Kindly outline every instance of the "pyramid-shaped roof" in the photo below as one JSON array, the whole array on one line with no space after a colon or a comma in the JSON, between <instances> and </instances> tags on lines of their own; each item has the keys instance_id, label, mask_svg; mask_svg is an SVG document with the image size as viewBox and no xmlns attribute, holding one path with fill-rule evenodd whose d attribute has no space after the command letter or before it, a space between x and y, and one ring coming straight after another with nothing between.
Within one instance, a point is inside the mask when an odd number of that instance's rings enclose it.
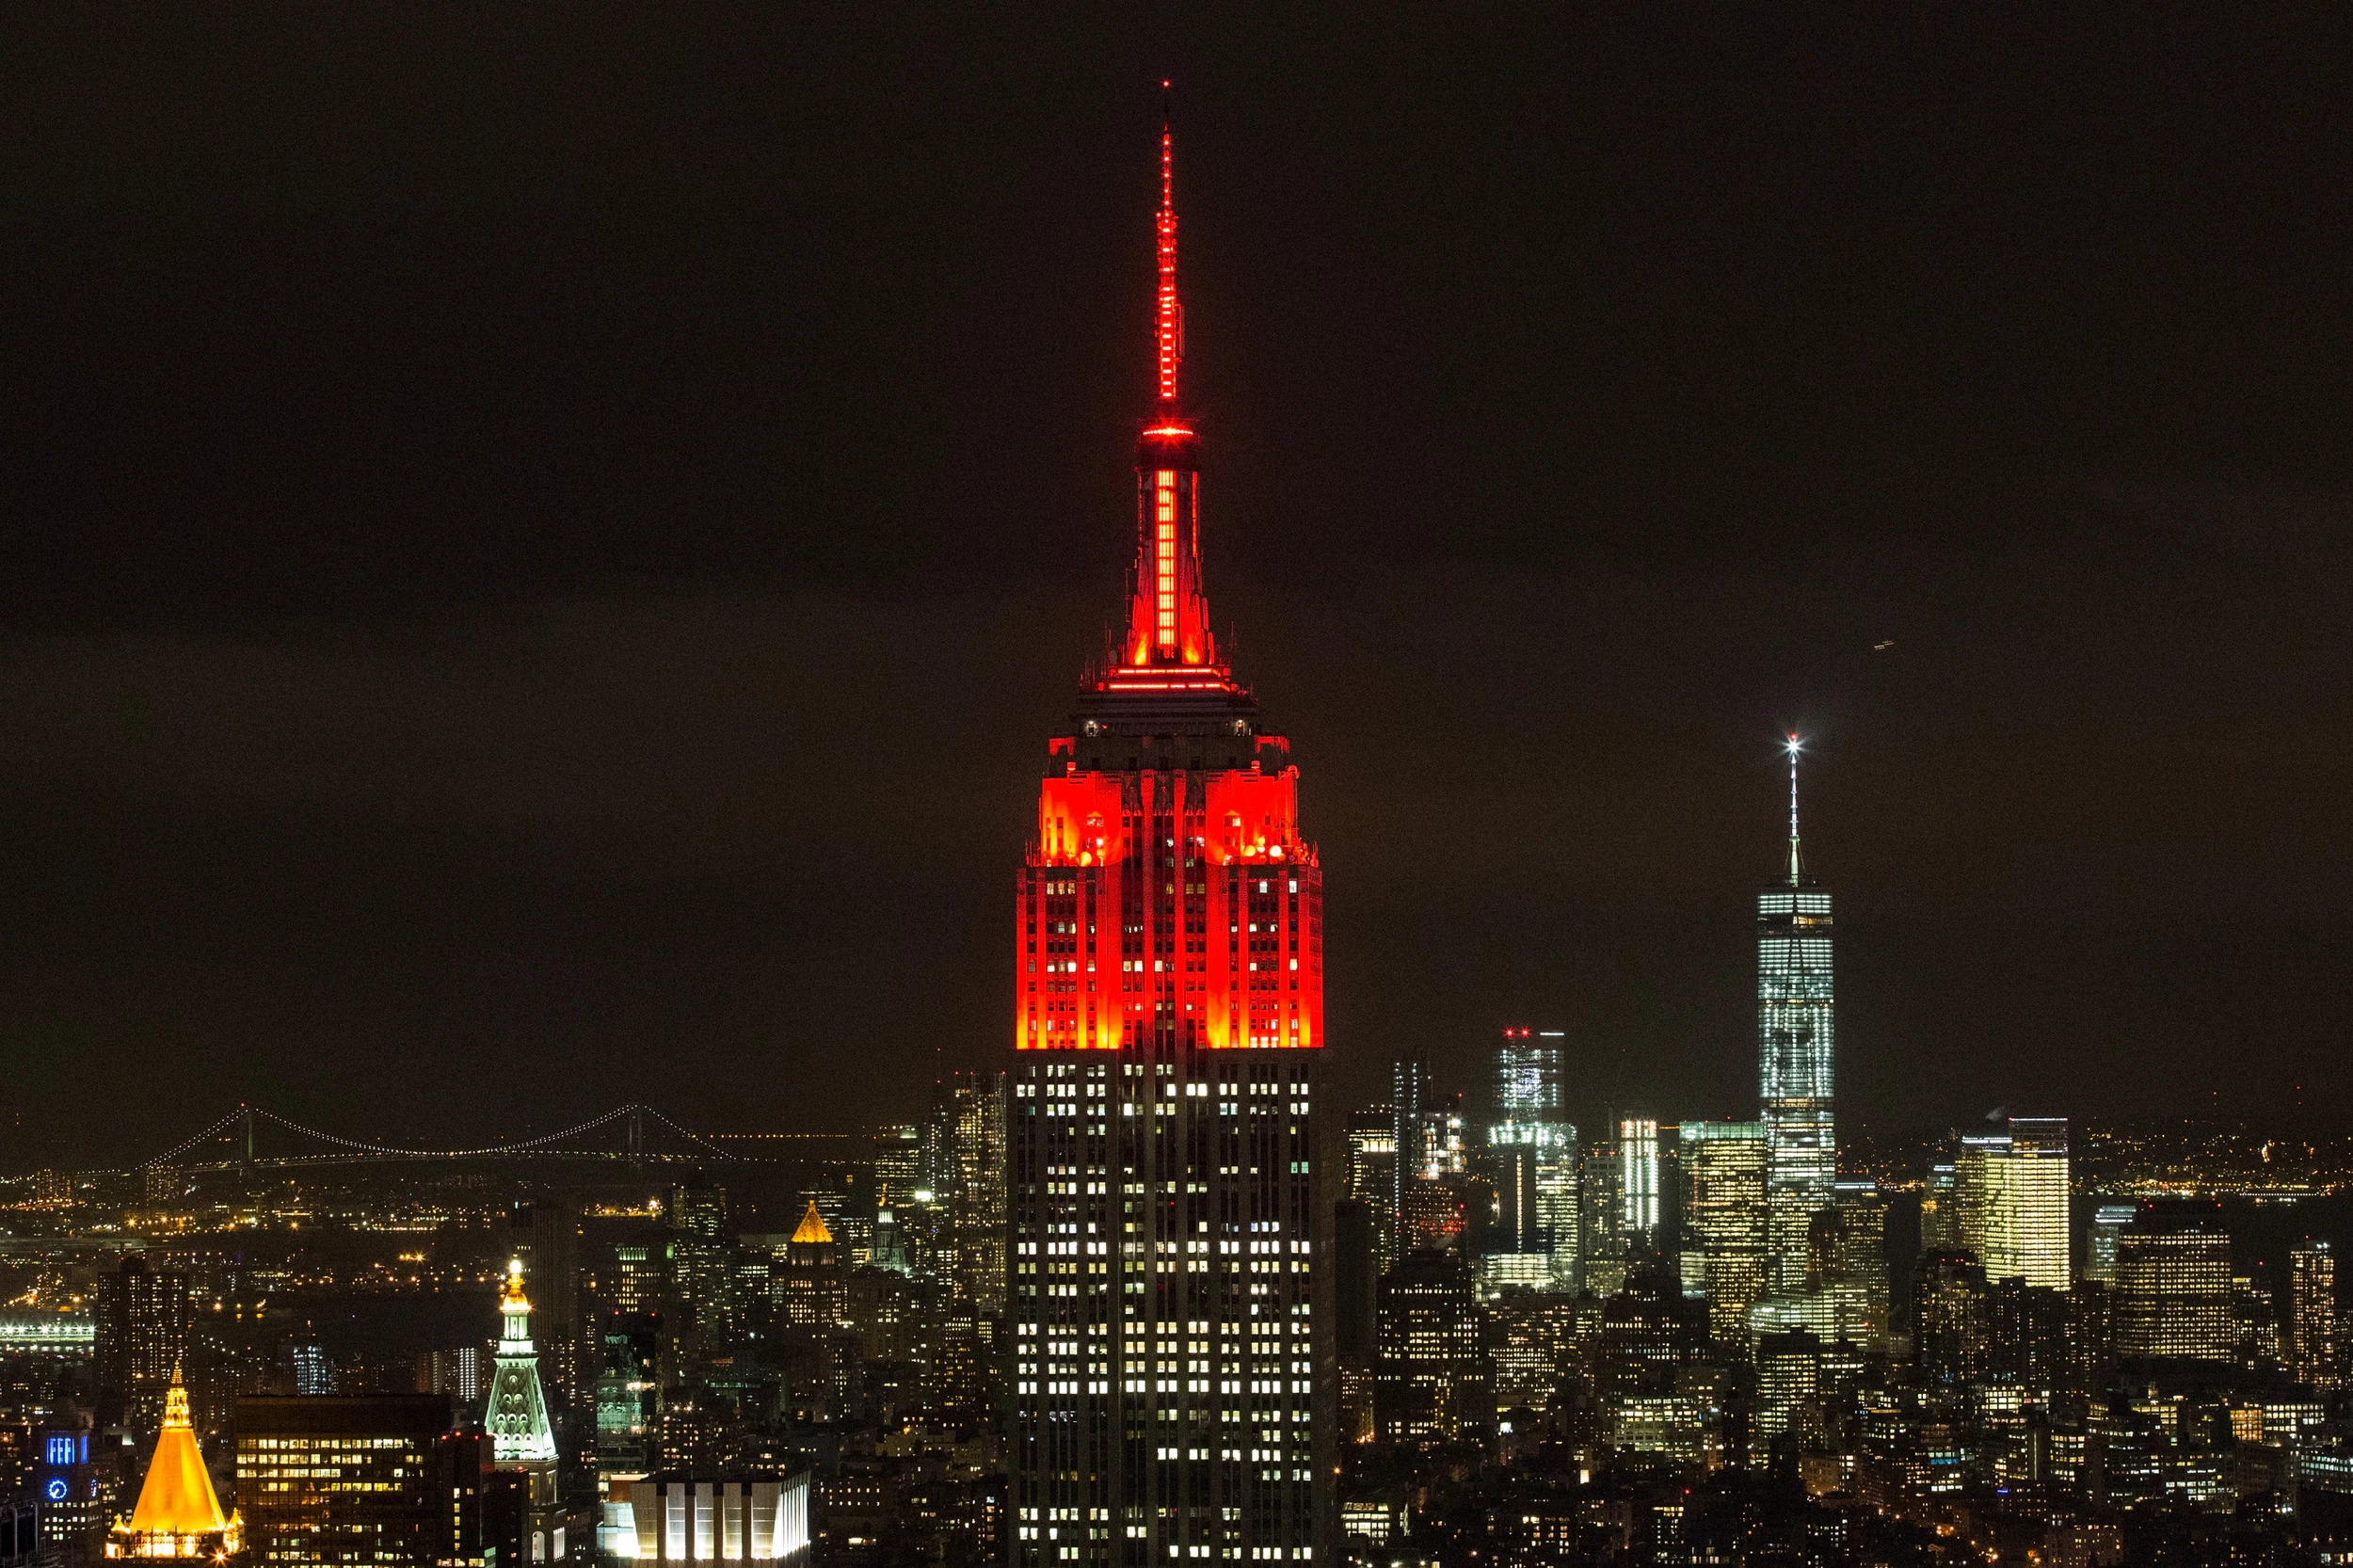
<instances>
[{"instance_id":1,"label":"pyramid-shaped roof","mask_svg":"<svg viewBox=\"0 0 2353 1568\"><path fill-rule=\"evenodd\" d=\"M193 1432L186 1391L176 1378L168 1394L163 1426L129 1526L133 1532L187 1536L222 1532L228 1526Z\"/></svg>"},{"instance_id":2,"label":"pyramid-shaped roof","mask_svg":"<svg viewBox=\"0 0 2353 1568\"><path fill-rule=\"evenodd\" d=\"M824 1222L813 1198L801 1223L790 1240L794 1244L831 1243L835 1239Z\"/></svg>"}]
</instances>

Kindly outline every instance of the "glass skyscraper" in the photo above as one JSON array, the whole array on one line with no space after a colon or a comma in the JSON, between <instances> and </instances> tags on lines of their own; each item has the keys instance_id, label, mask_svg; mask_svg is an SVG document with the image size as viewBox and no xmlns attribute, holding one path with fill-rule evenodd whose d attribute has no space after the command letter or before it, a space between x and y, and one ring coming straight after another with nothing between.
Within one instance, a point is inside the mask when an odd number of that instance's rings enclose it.
<instances>
[{"instance_id":1,"label":"glass skyscraper","mask_svg":"<svg viewBox=\"0 0 2353 1568\"><path fill-rule=\"evenodd\" d=\"M1555 1032L1533 1037L1527 1029L1507 1029L1494 1060L1493 1119L1487 1129L1487 1160L1495 1183L1497 1206L1497 1242L1481 1261L1482 1279L1490 1288L1514 1284L1569 1290L1577 1288L1579 1232L1576 1128L1562 1112L1562 1058Z\"/></svg>"},{"instance_id":2,"label":"glass skyscraper","mask_svg":"<svg viewBox=\"0 0 2353 1568\"><path fill-rule=\"evenodd\" d=\"M1769 1255L1772 1288L1786 1293L1803 1288L1812 1215L1831 1203L1837 1170L1833 1118L1832 897L1806 870L1801 851L1797 805L1798 736L1786 741L1790 770L1790 828L1786 874L1758 898L1758 980L1761 1108L1767 1141Z\"/></svg>"}]
</instances>

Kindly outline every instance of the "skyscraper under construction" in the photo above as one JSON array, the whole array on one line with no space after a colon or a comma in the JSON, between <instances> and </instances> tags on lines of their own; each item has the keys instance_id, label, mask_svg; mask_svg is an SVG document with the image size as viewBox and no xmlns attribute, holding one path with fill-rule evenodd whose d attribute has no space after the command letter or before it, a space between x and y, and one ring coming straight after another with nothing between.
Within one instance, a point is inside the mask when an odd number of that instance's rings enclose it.
<instances>
[{"instance_id":1,"label":"skyscraper under construction","mask_svg":"<svg viewBox=\"0 0 2353 1568\"><path fill-rule=\"evenodd\" d=\"M1323 1326L1311 1287L1323 1226L1314 1134L1323 1017L1320 859L1297 824L1297 773L1283 737L1266 732L1256 699L1219 658L1203 589L1196 435L1177 397L1181 351L1171 143L1162 131L1156 401L1137 444L1138 544L1124 628L1082 685L1071 731L1049 740L1035 837L1016 879L1016 1056L1008 1079L1008 1320L1016 1556L1023 1564L1304 1561L1317 1545L1321 1429L1314 1373Z\"/></svg>"}]
</instances>

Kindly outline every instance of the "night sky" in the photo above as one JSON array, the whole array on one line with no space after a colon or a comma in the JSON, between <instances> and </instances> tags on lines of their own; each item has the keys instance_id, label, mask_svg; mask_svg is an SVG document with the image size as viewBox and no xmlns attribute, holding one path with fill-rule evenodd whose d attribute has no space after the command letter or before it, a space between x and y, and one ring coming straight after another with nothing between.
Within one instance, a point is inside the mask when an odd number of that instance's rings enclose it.
<instances>
[{"instance_id":1,"label":"night sky","mask_svg":"<svg viewBox=\"0 0 2353 1568\"><path fill-rule=\"evenodd\" d=\"M1013 887L1044 751L1117 603L1133 522L1132 433L1146 403L1159 78L1175 78L1189 402L1203 432L1207 575L1218 624L1302 762L1305 824L1325 856L1332 1057L1346 1092L1370 1094L1400 1052L1465 1071L1504 1022L1568 1030L1580 1112L1753 1113L1753 895L1784 852L1777 734L1808 733L1807 848L1838 900L1840 1114L1849 1129L1915 1133L1999 1106L2098 1118L2215 1112L2280 1128L2341 1126L2353 1091L2353 71L2322 8L1663 8L1028 12L1001 29L912 8L755 7L29 7L8 14L0 112L0 1034L8 1065L0 1169L141 1159L244 1097L340 1130L428 1141L547 1129L638 1096L709 1129L841 1128L914 1111L937 1071L1001 1062L1011 1036Z\"/></svg>"}]
</instances>

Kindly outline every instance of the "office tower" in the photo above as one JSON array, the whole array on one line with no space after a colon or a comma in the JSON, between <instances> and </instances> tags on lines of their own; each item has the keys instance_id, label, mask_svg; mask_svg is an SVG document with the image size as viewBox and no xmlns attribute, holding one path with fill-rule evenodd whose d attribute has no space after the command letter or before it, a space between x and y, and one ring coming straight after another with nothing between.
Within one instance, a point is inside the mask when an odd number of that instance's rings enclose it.
<instances>
[{"instance_id":1,"label":"office tower","mask_svg":"<svg viewBox=\"0 0 2353 1568\"><path fill-rule=\"evenodd\" d=\"M1697 1358L1707 1339L1707 1317L1705 1305L1683 1296L1679 1272L1673 1266L1654 1257L1637 1261L1629 1270L1623 1288L1601 1305L1594 1379L1601 1392L1610 1397L1672 1389L1676 1369Z\"/></svg>"},{"instance_id":2,"label":"office tower","mask_svg":"<svg viewBox=\"0 0 2353 1568\"><path fill-rule=\"evenodd\" d=\"M1381 1280L1379 1299L1379 1358L1375 1377L1375 1413L1383 1441L1410 1445L1484 1443L1493 1433L1495 1412L1492 1372L1485 1349L1483 1314L1467 1260L1452 1254L1424 1250L1411 1255Z\"/></svg>"},{"instance_id":3,"label":"office tower","mask_svg":"<svg viewBox=\"0 0 2353 1568\"><path fill-rule=\"evenodd\" d=\"M1755 1437L1768 1440L1789 1432L1800 1407L1817 1397L1821 1383L1823 1345L1810 1331L1800 1329L1759 1336L1753 1355L1757 1377Z\"/></svg>"},{"instance_id":4,"label":"office tower","mask_svg":"<svg viewBox=\"0 0 2353 1568\"><path fill-rule=\"evenodd\" d=\"M602 1368L596 1386L596 1463L600 1484L616 1477L644 1475L651 1469L659 1397L658 1370L661 1336L657 1320L616 1315L607 1320L600 1334Z\"/></svg>"},{"instance_id":5,"label":"office tower","mask_svg":"<svg viewBox=\"0 0 2353 1568\"><path fill-rule=\"evenodd\" d=\"M1834 1184L1832 1206L1817 1213L1811 1231L1810 1280L1816 1292L1850 1292L1857 1341L1867 1346L1885 1335L1889 1326L1891 1283L1886 1253L1886 1202L1872 1180L1841 1180Z\"/></svg>"},{"instance_id":6,"label":"office tower","mask_svg":"<svg viewBox=\"0 0 2353 1568\"><path fill-rule=\"evenodd\" d=\"M1683 1122L1679 1133L1681 1178L1684 1186L1680 1282L1685 1295L1705 1299L1711 1340L1738 1353L1747 1348L1747 1310L1764 1292L1767 1252L1766 1139L1762 1123Z\"/></svg>"},{"instance_id":7,"label":"office tower","mask_svg":"<svg viewBox=\"0 0 2353 1568\"><path fill-rule=\"evenodd\" d=\"M1494 1400L1499 1413L1520 1405L1541 1413L1550 1404L1561 1377L1563 1357L1575 1344L1577 1304L1573 1298L1560 1291L1509 1291L1485 1303L1488 1355L1494 1382Z\"/></svg>"},{"instance_id":8,"label":"office tower","mask_svg":"<svg viewBox=\"0 0 2353 1568\"><path fill-rule=\"evenodd\" d=\"M1961 1135L1954 1170L1961 1248L1978 1256L1990 1282L2019 1277L2035 1286L2064 1290L2072 1282L2071 1192L2066 1118L2007 1117L1998 1113L1977 1128Z\"/></svg>"},{"instance_id":9,"label":"office tower","mask_svg":"<svg viewBox=\"0 0 2353 1568\"><path fill-rule=\"evenodd\" d=\"M994 1072L958 1072L947 1081L951 1133L946 1168L935 1175L935 1201L946 1204L954 1257L948 1271L955 1298L982 1318L995 1320L1004 1312L1006 1285L1006 1127L1003 1074Z\"/></svg>"},{"instance_id":10,"label":"office tower","mask_svg":"<svg viewBox=\"0 0 2353 1568\"><path fill-rule=\"evenodd\" d=\"M1620 1196L1624 1232L1645 1252L1655 1247L1662 1221L1658 1123L1652 1120L1631 1119L1619 1122Z\"/></svg>"},{"instance_id":11,"label":"office tower","mask_svg":"<svg viewBox=\"0 0 2353 1568\"><path fill-rule=\"evenodd\" d=\"M873 1165L876 1205L908 1202L918 1188L928 1189L925 1130L920 1124L904 1124L884 1128L876 1134Z\"/></svg>"},{"instance_id":12,"label":"office tower","mask_svg":"<svg viewBox=\"0 0 2353 1568\"><path fill-rule=\"evenodd\" d=\"M478 1519L464 1503L478 1493L485 1462L479 1439L448 1432L448 1403L440 1396L241 1398L235 1403L237 1507L256 1562L324 1568L431 1568L440 1563L479 1561ZM564 1559L563 1543L542 1538L544 1560Z\"/></svg>"},{"instance_id":13,"label":"office tower","mask_svg":"<svg viewBox=\"0 0 2353 1568\"><path fill-rule=\"evenodd\" d=\"M187 1275L176 1270L151 1270L142 1256L126 1255L116 1272L99 1276L95 1315L94 1368L98 1384L98 1417L101 1425L124 1424L146 1431L161 1425L167 1392L187 1356L192 1311Z\"/></svg>"},{"instance_id":14,"label":"office tower","mask_svg":"<svg viewBox=\"0 0 2353 1568\"><path fill-rule=\"evenodd\" d=\"M130 1518L118 1521L107 1540L104 1556L111 1558L223 1560L243 1550L243 1519L221 1510L193 1429L186 1390L176 1375L168 1384L158 1439Z\"/></svg>"},{"instance_id":15,"label":"office tower","mask_svg":"<svg viewBox=\"0 0 2353 1568\"><path fill-rule=\"evenodd\" d=\"M1572 1290L1576 1288L1579 1228L1576 1128L1562 1112L1562 1065L1560 1047L1531 1039L1529 1029L1507 1029L1493 1064L1493 1118L1487 1127L1486 1161L1496 1192L1497 1230L1481 1261L1483 1281L1491 1289L1509 1284ZM1542 1041L1561 1038L1551 1032Z\"/></svg>"},{"instance_id":16,"label":"office tower","mask_svg":"<svg viewBox=\"0 0 2353 1568\"><path fill-rule=\"evenodd\" d=\"M1927 1172L1920 1209L1921 1249L1925 1252L1950 1252L1963 1250L1957 1173L1953 1161L1933 1162Z\"/></svg>"},{"instance_id":17,"label":"office tower","mask_svg":"<svg viewBox=\"0 0 2353 1568\"><path fill-rule=\"evenodd\" d=\"M2230 1240L2215 1204L2145 1205L2118 1239L2115 1329L2117 1354L2126 1358L2185 1358L2222 1362L2234 1360L2237 1336L2233 1305L2233 1276Z\"/></svg>"},{"instance_id":18,"label":"office tower","mask_svg":"<svg viewBox=\"0 0 2353 1568\"><path fill-rule=\"evenodd\" d=\"M1435 1144L1437 1139L1428 1100L1432 1097L1426 1066L1417 1061L1402 1060L1393 1063L1390 1111L1392 1126L1388 1212L1393 1218L1393 1237L1388 1250L1392 1267L1413 1250L1414 1242L1407 1216L1415 1186L1436 1176Z\"/></svg>"},{"instance_id":19,"label":"office tower","mask_svg":"<svg viewBox=\"0 0 2353 1568\"><path fill-rule=\"evenodd\" d=\"M335 1395L339 1391L336 1367L326 1347L319 1342L312 1326L307 1321L302 1330L289 1338L281 1348L287 1380L296 1395L320 1397Z\"/></svg>"},{"instance_id":20,"label":"office tower","mask_svg":"<svg viewBox=\"0 0 2353 1568\"><path fill-rule=\"evenodd\" d=\"M1011 1412L1016 1551L1021 1563L1160 1563L1174 1557L1305 1560L1316 1546L1322 1322L1309 1264L1323 1248L1315 1115L1323 1033L1321 883L1317 850L1298 830L1298 775L1284 739L1265 731L1256 699L1218 657L1203 590L1195 436L1177 401L1178 326L1170 143L1164 132L1160 240L1159 397L1137 447L1138 549L1125 631L1080 692L1073 732L1050 740L1035 836L1017 881L1016 1054L1011 1094Z\"/></svg>"},{"instance_id":21,"label":"office tower","mask_svg":"<svg viewBox=\"0 0 2353 1568\"><path fill-rule=\"evenodd\" d=\"M1579 1162L1580 1230L1580 1288L1605 1297L1623 1288L1629 1263L1629 1240L1625 1222L1624 1177L1619 1143L1605 1132L1604 1140L1587 1145Z\"/></svg>"},{"instance_id":22,"label":"office tower","mask_svg":"<svg viewBox=\"0 0 2353 1568\"><path fill-rule=\"evenodd\" d=\"M1914 1358L1924 1380L1936 1385L1969 1382L1984 1372L1989 1352L1988 1290L1983 1270L1970 1254L1952 1251L1926 1251L1915 1261L1913 1282L1913 1343Z\"/></svg>"},{"instance_id":23,"label":"office tower","mask_svg":"<svg viewBox=\"0 0 2353 1568\"><path fill-rule=\"evenodd\" d=\"M1785 878L1758 896L1758 984L1762 1119L1767 1130L1769 1255L1773 1289L1790 1293L1801 1288L1812 1213L1830 1203L1836 1172L1833 1092L1832 897L1805 869L1799 833L1797 774L1800 741L1793 733L1786 742L1790 786L1790 833Z\"/></svg>"},{"instance_id":24,"label":"office tower","mask_svg":"<svg viewBox=\"0 0 2353 1568\"><path fill-rule=\"evenodd\" d=\"M1399 1233L1396 1207L1396 1127L1390 1107L1383 1105L1351 1114L1346 1125L1347 1164L1343 1176L1343 1197L1365 1206L1370 1229L1369 1244L1374 1276L1386 1272L1398 1259L1397 1244Z\"/></svg>"},{"instance_id":25,"label":"office tower","mask_svg":"<svg viewBox=\"0 0 2353 1568\"><path fill-rule=\"evenodd\" d=\"M520 1472L526 1479L527 1505L536 1522L549 1529L559 1524L557 1450L538 1370L537 1354L531 1329L532 1306L524 1292L521 1261L514 1258L509 1264L500 1305L503 1327L484 1421L492 1442L494 1465L500 1470Z\"/></svg>"},{"instance_id":26,"label":"office tower","mask_svg":"<svg viewBox=\"0 0 2353 1568\"><path fill-rule=\"evenodd\" d=\"M728 1356L741 1327L740 1313L734 1287L733 1252L735 1241L727 1192L697 1170L685 1184L672 1188L667 1211L672 1231L670 1266L673 1302L687 1319L699 1354L706 1358Z\"/></svg>"},{"instance_id":27,"label":"office tower","mask_svg":"<svg viewBox=\"0 0 2353 1568\"><path fill-rule=\"evenodd\" d=\"M2289 1255L2286 1353L2295 1378L2317 1389L2335 1388L2345 1380L2340 1353L2334 1258L2329 1242L2307 1240L2295 1247Z\"/></svg>"},{"instance_id":28,"label":"office tower","mask_svg":"<svg viewBox=\"0 0 2353 1568\"><path fill-rule=\"evenodd\" d=\"M782 1266L775 1277L781 1322L811 1328L832 1328L842 1322L844 1315L844 1283L840 1245L813 1199L786 1244Z\"/></svg>"},{"instance_id":29,"label":"office tower","mask_svg":"<svg viewBox=\"0 0 2353 1568\"><path fill-rule=\"evenodd\" d=\"M2137 1211L2137 1204L2102 1204L2094 1211L2088 1234L2086 1277L2112 1286L2116 1279L2118 1239L2130 1224Z\"/></svg>"},{"instance_id":30,"label":"office tower","mask_svg":"<svg viewBox=\"0 0 2353 1568\"><path fill-rule=\"evenodd\" d=\"M106 1483L92 1457L92 1436L88 1415L68 1409L56 1413L54 1423L36 1430L31 1481L40 1506L37 1531L43 1544L62 1544L79 1550L93 1528L104 1524Z\"/></svg>"}]
</instances>

